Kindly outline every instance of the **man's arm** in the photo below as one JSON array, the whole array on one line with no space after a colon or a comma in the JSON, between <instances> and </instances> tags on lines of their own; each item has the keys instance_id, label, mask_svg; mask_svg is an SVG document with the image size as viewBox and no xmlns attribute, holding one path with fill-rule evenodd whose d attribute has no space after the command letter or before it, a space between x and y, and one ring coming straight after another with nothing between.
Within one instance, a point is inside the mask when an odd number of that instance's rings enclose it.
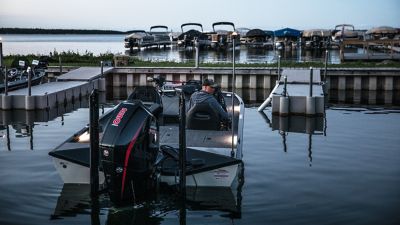
<instances>
[{"instance_id":1,"label":"man's arm","mask_svg":"<svg viewBox=\"0 0 400 225\"><path fill-rule=\"evenodd\" d=\"M222 121L226 121L230 119L229 118L228 113L224 110L219 102L213 97L211 98L210 98L209 102L213 108L217 111L220 116Z\"/></svg>"}]
</instances>

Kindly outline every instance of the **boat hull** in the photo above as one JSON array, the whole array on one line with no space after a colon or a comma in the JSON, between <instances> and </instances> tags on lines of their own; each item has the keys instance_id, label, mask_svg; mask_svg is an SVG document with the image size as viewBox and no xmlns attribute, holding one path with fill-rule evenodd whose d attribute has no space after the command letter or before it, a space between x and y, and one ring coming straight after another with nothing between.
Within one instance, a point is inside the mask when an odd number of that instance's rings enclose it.
<instances>
[{"instance_id":1,"label":"boat hull","mask_svg":"<svg viewBox=\"0 0 400 225\"><path fill-rule=\"evenodd\" d=\"M53 156L53 162L64 183L69 184L71 183L76 184L89 184L90 182L90 167L85 166L62 159L57 158ZM103 173L99 173L99 183L104 183L104 175Z\"/></svg>"},{"instance_id":2,"label":"boat hull","mask_svg":"<svg viewBox=\"0 0 400 225\"><path fill-rule=\"evenodd\" d=\"M240 163L235 165L227 166L212 170L194 174L186 176L186 186L191 187L231 187L235 182L238 176L238 170L239 172ZM175 176L161 175L161 180L160 178L161 183L166 183L169 185L175 185L179 184L179 176Z\"/></svg>"},{"instance_id":3,"label":"boat hull","mask_svg":"<svg viewBox=\"0 0 400 225\"><path fill-rule=\"evenodd\" d=\"M186 186L191 187L229 187L234 186L237 180L241 165L237 164L212 170L186 176ZM64 160L63 159L53 158L53 162L60 176L65 184L90 184L90 168L88 167ZM174 185L179 184L179 176L161 175L160 178L160 182L169 185ZM99 183L102 184L105 182L104 173L99 173Z\"/></svg>"}]
</instances>

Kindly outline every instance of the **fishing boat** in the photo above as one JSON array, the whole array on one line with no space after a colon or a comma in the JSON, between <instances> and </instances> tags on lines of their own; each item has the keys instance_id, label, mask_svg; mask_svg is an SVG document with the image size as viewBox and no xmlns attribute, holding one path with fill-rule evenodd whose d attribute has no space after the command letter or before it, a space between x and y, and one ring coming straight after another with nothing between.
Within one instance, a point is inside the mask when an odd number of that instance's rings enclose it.
<instances>
[{"instance_id":1,"label":"fishing boat","mask_svg":"<svg viewBox=\"0 0 400 225\"><path fill-rule=\"evenodd\" d=\"M7 90L10 91L16 90L18 89L27 87L29 82L29 73L31 73L31 85L37 85L41 83L43 78L46 74L45 69L47 68L41 67L36 67L38 68L33 67L28 69L28 67L16 67L18 68L14 68L7 70L6 74L7 78ZM6 86L5 83L5 79L4 75L0 72L0 93L6 92L5 91Z\"/></svg>"},{"instance_id":2,"label":"fishing boat","mask_svg":"<svg viewBox=\"0 0 400 225\"><path fill-rule=\"evenodd\" d=\"M173 186L179 184L179 168L182 120L184 110L181 109L188 103L182 103L182 99L188 99L193 92L201 88L201 81L190 81L176 87L172 90L160 92L164 82L158 78L150 78L157 83L157 90L153 86L137 87L126 101L122 102L100 118L99 123L101 133L100 150L102 170L100 181L112 190L111 198L120 200L131 197L137 185L142 185L146 182L138 182L158 177L158 182ZM243 167L242 158L244 111L244 103L239 96L231 92L219 92L222 101L226 102L226 107L233 123L220 127L218 116L210 106L201 104L187 111L185 130L186 162L186 185L190 187L231 187L237 184ZM55 166L65 183L90 183L90 142L89 127L84 127L48 154L53 157Z\"/></svg>"},{"instance_id":3,"label":"fishing boat","mask_svg":"<svg viewBox=\"0 0 400 225\"><path fill-rule=\"evenodd\" d=\"M213 33L211 36L211 48L217 50L222 49L226 49L240 45L240 35L236 31L234 23L230 22L217 22L212 24L213 29ZM216 29L216 27L220 28L221 27L231 28L229 29ZM235 46L233 46L233 40L235 40Z\"/></svg>"}]
</instances>

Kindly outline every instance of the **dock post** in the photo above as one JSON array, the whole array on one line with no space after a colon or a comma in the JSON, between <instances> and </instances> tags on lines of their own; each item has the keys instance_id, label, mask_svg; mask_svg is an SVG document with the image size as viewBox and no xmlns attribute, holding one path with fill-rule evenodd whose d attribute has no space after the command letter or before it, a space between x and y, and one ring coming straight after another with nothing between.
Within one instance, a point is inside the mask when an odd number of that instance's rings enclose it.
<instances>
[{"instance_id":1,"label":"dock post","mask_svg":"<svg viewBox=\"0 0 400 225\"><path fill-rule=\"evenodd\" d=\"M312 97L313 93L313 67L310 67L310 75L309 90L309 96Z\"/></svg>"},{"instance_id":2,"label":"dock post","mask_svg":"<svg viewBox=\"0 0 400 225\"><path fill-rule=\"evenodd\" d=\"M104 76L104 62L102 61L100 62L101 68L101 75L99 80L98 78L98 87L99 91L103 92L106 91L106 82Z\"/></svg>"},{"instance_id":3,"label":"dock post","mask_svg":"<svg viewBox=\"0 0 400 225\"><path fill-rule=\"evenodd\" d=\"M313 96L313 69L314 68L310 67L310 81L309 88L310 86L309 92L309 96L306 97L306 115L309 116L314 116L316 111L315 102L315 98Z\"/></svg>"},{"instance_id":4,"label":"dock post","mask_svg":"<svg viewBox=\"0 0 400 225\"><path fill-rule=\"evenodd\" d=\"M195 49L196 53L195 51L196 56L195 63L195 68L199 68L199 43L196 37L195 42Z\"/></svg>"},{"instance_id":5,"label":"dock post","mask_svg":"<svg viewBox=\"0 0 400 225\"><path fill-rule=\"evenodd\" d=\"M7 68L8 67L4 66L4 86L5 84L4 89L4 95L7 96L8 94L8 79L7 72ZM1 70L1 66L0 68Z\"/></svg>"},{"instance_id":6,"label":"dock post","mask_svg":"<svg viewBox=\"0 0 400 225\"><path fill-rule=\"evenodd\" d=\"M58 75L62 75L62 69L63 71L62 64L61 55L60 57L59 55L59 72L60 74Z\"/></svg>"},{"instance_id":7,"label":"dock post","mask_svg":"<svg viewBox=\"0 0 400 225\"><path fill-rule=\"evenodd\" d=\"M27 71L28 75L28 96L31 96L31 92L32 80L32 71L31 67L28 67Z\"/></svg>"},{"instance_id":8,"label":"dock post","mask_svg":"<svg viewBox=\"0 0 400 225\"><path fill-rule=\"evenodd\" d=\"M287 76L285 76L284 79L283 95L285 98L287 95Z\"/></svg>"},{"instance_id":9,"label":"dock post","mask_svg":"<svg viewBox=\"0 0 400 225\"><path fill-rule=\"evenodd\" d=\"M104 65L103 61L100 62L101 68L101 77L103 77L104 73L103 74L103 69Z\"/></svg>"},{"instance_id":10,"label":"dock post","mask_svg":"<svg viewBox=\"0 0 400 225\"><path fill-rule=\"evenodd\" d=\"M323 82L326 82L327 73L327 69L328 59L329 53L327 49L325 52L325 66L324 75Z\"/></svg>"},{"instance_id":11,"label":"dock post","mask_svg":"<svg viewBox=\"0 0 400 225\"><path fill-rule=\"evenodd\" d=\"M2 39L0 36L0 67L1 69L4 65L3 60L3 50L2 43Z\"/></svg>"},{"instance_id":12,"label":"dock post","mask_svg":"<svg viewBox=\"0 0 400 225\"><path fill-rule=\"evenodd\" d=\"M28 76L28 94L29 95L25 96L25 109L28 110L34 110L35 108L35 97L31 95L31 82L32 74L31 76L32 70L29 66L27 70Z\"/></svg>"},{"instance_id":13,"label":"dock post","mask_svg":"<svg viewBox=\"0 0 400 225\"><path fill-rule=\"evenodd\" d=\"M4 83L5 87L4 91L4 95L0 96L2 97L2 102L1 109L3 110L7 110L11 109L11 96L8 96L8 82L7 69L5 65L4 68L5 74L4 79ZM0 68L1 70L1 66Z\"/></svg>"},{"instance_id":14,"label":"dock post","mask_svg":"<svg viewBox=\"0 0 400 225\"><path fill-rule=\"evenodd\" d=\"M185 97L183 91L180 92L179 105L179 111L180 116L179 127L179 161L180 177L179 175L180 183L179 181L181 195L184 196L186 195L186 116L185 101Z\"/></svg>"},{"instance_id":15,"label":"dock post","mask_svg":"<svg viewBox=\"0 0 400 225\"><path fill-rule=\"evenodd\" d=\"M234 119L235 109L234 101L235 93L236 79L235 68L235 40L237 35L235 31L232 35L233 38L232 39L233 48L232 53L232 97L232 103L231 101L232 107L232 115L231 124L232 136L231 143L232 141L231 148L231 157L233 157L235 156L234 145L235 145L234 140L234 136L235 118Z\"/></svg>"},{"instance_id":16,"label":"dock post","mask_svg":"<svg viewBox=\"0 0 400 225\"><path fill-rule=\"evenodd\" d=\"M89 102L90 110L90 125L89 129L90 137L90 178L91 192L91 196L93 197L97 196L98 192L99 184L99 168L98 170L99 164L99 111L98 92L95 88L90 95L90 104Z\"/></svg>"},{"instance_id":17,"label":"dock post","mask_svg":"<svg viewBox=\"0 0 400 225\"><path fill-rule=\"evenodd\" d=\"M4 65L3 60L3 50L2 43L2 39L0 36L0 69L2 69ZM6 73L5 74L6 76Z\"/></svg>"},{"instance_id":18,"label":"dock post","mask_svg":"<svg viewBox=\"0 0 400 225\"><path fill-rule=\"evenodd\" d=\"M281 59L281 55L279 55L278 58L278 72L277 70L278 74L278 81L280 81L280 67Z\"/></svg>"}]
</instances>

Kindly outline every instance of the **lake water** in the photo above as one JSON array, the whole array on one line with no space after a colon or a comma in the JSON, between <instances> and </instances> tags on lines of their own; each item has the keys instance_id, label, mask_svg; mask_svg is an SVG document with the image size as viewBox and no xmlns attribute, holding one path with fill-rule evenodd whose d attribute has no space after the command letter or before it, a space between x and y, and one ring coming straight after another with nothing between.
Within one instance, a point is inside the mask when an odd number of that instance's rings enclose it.
<instances>
[{"instance_id":1,"label":"lake water","mask_svg":"<svg viewBox=\"0 0 400 225\"><path fill-rule=\"evenodd\" d=\"M56 51L60 52L65 51L70 51L82 53L90 52L96 55L103 53L125 54L129 54L144 60L161 61L172 61L179 62L194 61L195 57L195 51L173 47L164 49L147 49L130 53L124 47L124 35L1 35L3 42L3 47L4 55L15 54L36 54L47 55L51 52ZM308 50L280 51L250 48L243 46L236 48L235 55L237 62L244 63L273 63L278 59L278 55L281 55L281 60L301 62L307 62L311 61L324 62L324 50ZM200 62L228 62L232 61L232 51L218 51L206 50L199 53ZM337 49L329 50L329 63L340 63L339 52ZM352 50L357 52L357 49Z\"/></svg>"},{"instance_id":2,"label":"lake water","mask_svg":"<svg viewBox=\"0 0 400 225\"><path fill-rule=\"evenodd\" d=\"M1 112L0 129L0 225L29 224L36 225L51 224L191 224L298 224L400 224L400 110L387 105L344 106L338 103L327 108L325 118L309 119L302 117L281 118L272 116L269 107L262 115L257 110L258 102L252 102L246 106L245 118L243 155L244 167L244 183L237 193L233 193L206 191L202 197L208 198L209 203L192 201L183 211L170 195L150 199L135 206L117 209L111 206L107 198L103 197L99 200L99 210L94 210L91 206L88 186L80 185L64 185L55 168L49 152L88 122L89 113L87 107L87 102L80 102L47 112ZM107 92L108 105L106 110L120 99ZM218 202L226 196L232 201Z\"/></svg>"},{"instance_id":3,"label":"lake water","mask_svg":"<svg viewBox=\"0 0 400 225\"><path fill-rule=\"evenodd\" d=\"M89 112L85 101L46 111L29 112L21 111L0 111L0 225L29 224L109 224L256 224L400 224L400 109L399 92L330 93L328 99L331 105L327 109L325 118L307 119L303 117L280 118L271 115L270 109L265 110L265 114L258 113L256 108L265 98L265 89L255 93L239 90L247 104L245 116L243 157L244 165L244 184L237 190L228 191L203 190L193 195L184 208L168 194L149 199L133 207L115 209L105 196L100 199L98 208L92 206L89 196L89 187L85 185L64 185L55 168L52 159L48 153L88 122ZM47 54L53 50L101 53L125 53L123 46L123 35L2 35L4 54ZM181 61L193 60L194 52L172 48L165 50L145 50L134 54L143 59ZM276 59L276 53L272 51L241 48L236 51L238 59L242 62L270 62ZM283 59L299 61L306 60L322 60L321 52L281 52ZM205 51L201 53L201 61L230 61L232 56L230 52ZM126 90L108 90L106 110L127 96ZM338 54L332 49L330 61L336 62Z\"/></svg>"}]
</instances>

